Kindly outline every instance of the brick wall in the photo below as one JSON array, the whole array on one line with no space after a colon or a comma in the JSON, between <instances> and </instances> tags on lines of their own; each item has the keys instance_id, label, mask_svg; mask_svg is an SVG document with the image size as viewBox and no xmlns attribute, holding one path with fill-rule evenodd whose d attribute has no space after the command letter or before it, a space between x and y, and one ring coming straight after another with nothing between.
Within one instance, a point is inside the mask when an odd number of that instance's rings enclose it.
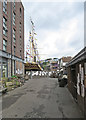
<instances>
[{"instance_id":1,"label":"brick wall","mask_svg":"<svg viewBox=\"0 0 86 120\"><path fill-rule=\"evenodd\" d=\"M20 73L21 75L21 71L23 75L24 73L24 64L22 62L16 61L16 69L17 73Z\"/></svg>"},{"instance_id":2,"label":"brick wall","mask_svg":"<svg viewBox=\"0 0 86 120\"><path fill-rule=\"evenodd\" d=\"M17 3L16 4L16 11L17 9L16 14L16 26L17 24L16 29L16 56L21 58L22 56L22 59L24 59L24 9L21 3L19 2ZM20 35L19 29L19 25L21 21L21 33ZM20 7L21 9L21 18L20 15ZM20 36L21 38L21 46L20 43ZM20 49L21 51L21 57L20 56Z\"/></svg>"},{"instance_id":3,"label":"brick wall","mask_svg":"<svg viewBox=\"0 0 86 120\"><path fill-rule=\"evenodd\" d=\"M3 28L2 27L2 2L0 2L0 28ZM2 50L2 30L0 29L0 50Z\"/></svg>"},{"instance_id":4,"label":"brick wall","mask_svg":"<svg viewBox=\"0 0 86 120\"><path fill-rule=\"evenodd\" d=\"M13 7L13 2L12 5L12 10L11 7L11 2L8 2L7 5L7 15L4 14L4 12L2 12L5 17L7 20L7 26L8 30L7 37L3 35L3 39L4 37L6 41L7 39L7 51L5 52L11 53L11 10L12 12L12 21L13 19L13 11L14 11L16 15L15 20L15 25L12 24L12 53L14 56L14 45L16 49L15 50L15 56L19 58L24 59L24 8L21 2L16 2L15 6L15 10ZM15 32L16 36L15 34L16 38L16 43L14 43L13 38L13 27L15 29L16 33ZM19 25L21 21L21 34L20 34L19 29ZM1 3L0 5L0 11L1 13L2 6L1 8ZM21 9L21 18L20 15L20 7ZM21 46L20 43L20 37L21 35ZM1 25L1 20L0 23L0 28L2 28ZM0 18L1 18L1 14L0 13ZM1 49L1 45L0 43L0 47ZM21 53L20 55L20 51L21 49ZM0 36L1 38L1 34Z\"/></svg>"}]
</instances>

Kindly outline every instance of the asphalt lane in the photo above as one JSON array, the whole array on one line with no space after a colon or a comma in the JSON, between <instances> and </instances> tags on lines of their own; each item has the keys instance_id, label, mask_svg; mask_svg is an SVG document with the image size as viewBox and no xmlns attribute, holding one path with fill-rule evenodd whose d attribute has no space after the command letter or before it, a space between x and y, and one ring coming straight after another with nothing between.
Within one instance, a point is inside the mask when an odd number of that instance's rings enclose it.
<instances>
[{"instance_id":1,"label":"asphalt lane","mask_svg":"<svg viewBox=\"0 0 86 120\"><path fill-rule=\"evenodd\" d=\"M68 87L63 88L59 87L58 82L59 81L55 78L41 78L39 79L32 79L27 82L22 86L12 91L7 93L7 94L2 97L2 109L3 109L2 113L2 117L5 118L83 118L82 112L80 110L76 102L75 102L67 88Z\"/></svg>"}]
</instances>

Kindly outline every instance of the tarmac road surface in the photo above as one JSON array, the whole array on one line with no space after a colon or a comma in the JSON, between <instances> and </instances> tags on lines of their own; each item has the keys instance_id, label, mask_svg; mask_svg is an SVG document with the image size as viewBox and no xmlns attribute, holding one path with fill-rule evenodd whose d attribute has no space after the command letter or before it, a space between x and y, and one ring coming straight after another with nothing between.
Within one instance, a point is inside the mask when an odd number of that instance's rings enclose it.
<instances>
[{"instance_id":1,"label":"tarmac road surface","mask_svg":"<svg viewBox=\"0 0 86 120\"><path fill-rule=\"evenodd\" d=\"M67 87L59 87L57 78L43 78L37 79L37 78L35 79L31 79L26 82L22 87L16 88L16 89L12 91L7 93L7 94L3 96L2 101L2 110L3 108L2 114L2 118L83 118L82 112L80 110L77 104L72 97Z\"/></svg>"}]
</instances>

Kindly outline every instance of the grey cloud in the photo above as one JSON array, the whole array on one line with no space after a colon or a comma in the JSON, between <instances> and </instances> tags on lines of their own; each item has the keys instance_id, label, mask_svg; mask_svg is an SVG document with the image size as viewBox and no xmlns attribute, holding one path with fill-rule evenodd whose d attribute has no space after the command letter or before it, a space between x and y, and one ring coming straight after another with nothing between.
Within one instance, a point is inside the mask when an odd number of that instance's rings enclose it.
<instances>
[{"instance_id":1,"label":"grey cloud","mask_svg":"<svg viewBox=\"0 0 86 120\"><path fill-rule=\"evenodd\" d=\"M67 3L57 3L59 2L53 3L31 3L27 2L29 3L25 3L25 7L27 11L28 10L27 16L29 16L30 13L32 17L35 20L37 29L59 29L61 23L65 21L65 20L69 21L68 20L72 18L70 17L74 17L78 15L76 14L80 14L80 12L82 12L84 8L83 5L84 7L83 3L75 3L71 4Z\"/></svg>"}]
</instances>

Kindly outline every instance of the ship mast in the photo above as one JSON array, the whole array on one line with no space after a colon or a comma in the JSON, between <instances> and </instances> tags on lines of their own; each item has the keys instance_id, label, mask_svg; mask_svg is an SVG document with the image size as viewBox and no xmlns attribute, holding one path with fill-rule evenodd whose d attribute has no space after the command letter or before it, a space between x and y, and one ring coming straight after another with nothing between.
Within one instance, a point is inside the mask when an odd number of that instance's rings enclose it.
<instances>
[{"instance_id":1,"label":"ship mast","mask_svg":"<svg viewBox=\"0 0 86 120\"><path fill-rule=\"evenodd\" d=\"M37 48L37 42L36 44L37 38L36 40L35 35L37 35L35 32L35 28L34 23L30 17L31 29L31 31L29 33L29 42L28 43L30 44L27 44L26 59L27 59L29 55L29 62L33 63L31 62L37 62L37 58L39 61L39 56Z\"/></svg>"}]
</instances>

